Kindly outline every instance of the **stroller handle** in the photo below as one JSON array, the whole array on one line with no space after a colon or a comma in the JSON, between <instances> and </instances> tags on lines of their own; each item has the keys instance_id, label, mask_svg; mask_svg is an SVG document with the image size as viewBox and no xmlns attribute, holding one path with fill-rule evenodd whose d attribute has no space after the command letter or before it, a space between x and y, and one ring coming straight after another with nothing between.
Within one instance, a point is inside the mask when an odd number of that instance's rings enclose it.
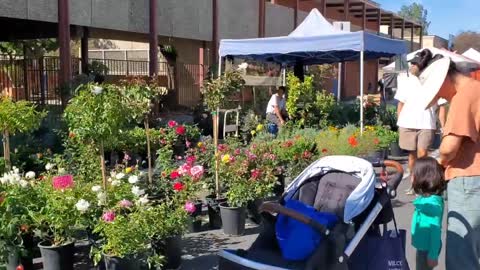
<instances>
[{"instance_id":1,"label":"stroller handle","mask_svg":"<svg viewBox=\"0 0 480 270\"><path fill-rule=\"evenodd\" d=\"M375 167L383 167L392 168L396 171L394 175L390 177L389 177L386 188L388 193L391 198L395 198L397 194L396 191L401 182L403 178L404 170L402 165L398 162L390 160L385 160L381 162L380 161L380 166L375 166L378 164L374 164Z\"/></svg>"}]
</instances>

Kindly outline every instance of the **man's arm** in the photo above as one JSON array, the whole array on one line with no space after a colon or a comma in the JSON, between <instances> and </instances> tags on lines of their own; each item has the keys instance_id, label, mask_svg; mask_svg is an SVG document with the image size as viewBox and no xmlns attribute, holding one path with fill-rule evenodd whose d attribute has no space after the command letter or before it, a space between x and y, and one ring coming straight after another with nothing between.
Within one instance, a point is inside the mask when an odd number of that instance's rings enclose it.
<instances>
[{"instance_id":1,"label":"man's arm","mask_svg":"<svg viewBox=\"0 0 480 270\"><path fill-rule=\"evenodd\" d=\"M281 126L282 125L286 122L285 121L282 116L281 110L280 110L279 106L274 106L274 111L276 115L280 121Z\"/></svg>"},{"instance_id":2,"label":"man's arm","mask_svg":"<svg viewBox=\"0 0 480 270\"><path fill-rule=\"evenodd\" d=\"M444 129L446 121L447 110L445 105L439 107L438 116L439 120L442 130Z\"/></svg>"},{"instance_id":3,"label":"man's arm","mask_svg":"<svg viewBox=\"0 0 480 270\"><path fill-rule=\"evenodd\" d=\"M399 117L404 105L404 103L399 101L397 107L397 118Z\"/></svg>"},{"instance_id":4,"label":"man's arm","mask_svg":"<svg viewBox=\"0 0 480 270\"><path fill-rule=\"evenodd\" d=\"M445 136L442 141L440 148L440 153L439 162L442 166L446 167L450 161L454 159L457 155L460 148L465 137L464 137L451 134L446 136Z\"/></svg>"}]
</instances>

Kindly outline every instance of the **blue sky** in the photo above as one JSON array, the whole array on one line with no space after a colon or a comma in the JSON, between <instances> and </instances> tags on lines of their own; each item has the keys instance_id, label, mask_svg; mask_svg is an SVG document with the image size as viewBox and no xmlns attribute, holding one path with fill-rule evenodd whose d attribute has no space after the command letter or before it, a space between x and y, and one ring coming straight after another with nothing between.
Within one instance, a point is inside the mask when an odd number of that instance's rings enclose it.
<instances>
[{"instance_id":1,"label":"blue sky","mask_svg":"<svg viewBox=\"0 0 480 270\"><path fill-rule=\"evenodd\" d=\"M480 13L480 0L398 0L375 0L375 2L380 3L383 9L397 12L403 4L409 4L415 2L423 4L428 9L428 18L431 23L429 30L429 34L434 34L448 39L450 33L456 35L459 31L466 30L480 31L480 20L478 20Z\"/></svg>"}]
</instances>

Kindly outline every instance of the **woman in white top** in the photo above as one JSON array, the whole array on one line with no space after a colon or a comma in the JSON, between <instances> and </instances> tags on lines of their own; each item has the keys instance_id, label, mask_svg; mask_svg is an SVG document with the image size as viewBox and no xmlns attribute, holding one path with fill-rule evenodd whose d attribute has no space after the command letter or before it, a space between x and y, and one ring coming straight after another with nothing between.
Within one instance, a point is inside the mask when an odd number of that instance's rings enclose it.
<instances>
[{"instance_id":1,"label":"woman in white top","mask_svg":"<svg viewBox=\"0 0 480 270\"><path fill-rule=\"evenodd\" d=\"M285 88L286 87L282 86L277 89L277 93L273 94L270 99L267 106L266 111L266 118L269 123L277 126L283 126L285 123L285 111L286 103L284 95L285 93Z\"/></svg>"},{"instance_id":2,"label":"woman in white top","mask_svg":"<svg viewBox=\"0 0 480 270\"><path fill-rule=\"evenodd\" d=\"M399 131L399 144L401 148L409 152L409 160L408 165L410 172L417 158L428 156L428 148L432 145L437 127L437 119L439 120L442 130L446 119L445 100L440 100L437 106L433 106L426 110L418 104L418 91L422 88L418 78L419 70L418 68L420 56L416 56L411 62L410 74L402 74L398 76L398 87L395 99L399 101L397 110ZM412 195L412 189L407 192ZM406 178L410 175L407 172Z\"/></svg>"}]
</instances>

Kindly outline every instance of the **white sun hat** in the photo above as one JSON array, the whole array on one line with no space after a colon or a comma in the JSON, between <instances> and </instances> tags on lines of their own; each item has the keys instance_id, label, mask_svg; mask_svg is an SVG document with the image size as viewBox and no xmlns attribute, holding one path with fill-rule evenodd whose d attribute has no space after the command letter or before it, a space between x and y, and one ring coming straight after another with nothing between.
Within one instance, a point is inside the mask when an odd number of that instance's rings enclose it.
<instances>
[{"instance_id":1,"label":"white sun hat","mask_svg":"<svg viewBox=\"0 0 480 270\"><path fill-rule=\"evenodd\" d=\"M435 98L440 90L443 84L448 73L451 61L449 57L445 57L434 61L434 62L427 66L424 71L420 74L419 79L422 86L419 92L419 105L426 109L429 108Z\"/></svg>"}]
</instances>

